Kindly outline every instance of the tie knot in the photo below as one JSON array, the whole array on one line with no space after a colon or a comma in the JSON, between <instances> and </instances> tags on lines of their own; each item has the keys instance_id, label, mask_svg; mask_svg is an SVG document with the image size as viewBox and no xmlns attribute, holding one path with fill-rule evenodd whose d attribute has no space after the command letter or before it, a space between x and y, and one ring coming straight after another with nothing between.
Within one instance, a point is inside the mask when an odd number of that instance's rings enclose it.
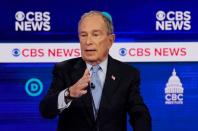
<instances>
[{"instance_id":1,"label":"tie knot","mask_svg":"<svg viewBox=\"0 0 198 131\"><path fill-rule=\"evenodd\" d=\"M100 70L100 66L98 65L94 65L96 66L92 66L91 69L94 73L96 73Z\"/></svg>"}]
</instances>

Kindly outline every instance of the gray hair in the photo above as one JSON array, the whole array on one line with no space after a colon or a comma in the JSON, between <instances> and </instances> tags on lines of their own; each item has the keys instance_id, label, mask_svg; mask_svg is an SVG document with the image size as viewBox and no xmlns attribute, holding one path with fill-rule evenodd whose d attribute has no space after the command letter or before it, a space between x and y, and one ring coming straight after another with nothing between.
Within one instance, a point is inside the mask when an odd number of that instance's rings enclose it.
<instances>
[{"instance_id":1,"label":"gray hair","mask_svg":"<svg viewBox=\"0 0 198 131\"><path fill-rule=\"evenodd\" d=\"M78 27L79 27L83 19L88 16L94 15L98 15L102 17L107 27L107 33L109 34L113 34L114 33L114 29L112 19L110 15L111 14L106 13L108 12L93 11L91 11L84 13L81 17L80 22L79 20Z\"/></svg>"}]
</instances>

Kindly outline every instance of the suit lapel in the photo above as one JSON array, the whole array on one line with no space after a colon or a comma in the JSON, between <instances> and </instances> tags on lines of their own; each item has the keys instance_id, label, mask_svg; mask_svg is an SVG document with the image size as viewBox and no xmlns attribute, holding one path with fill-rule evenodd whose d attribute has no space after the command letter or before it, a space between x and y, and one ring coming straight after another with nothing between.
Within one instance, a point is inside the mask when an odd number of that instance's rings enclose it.
<instances>
[{"instance_id":1,"label":"suit lapel","mask_svg":"<svg viewBox=\"0 0 198 131\"><path fill-rule=\"evenodd\" d=\"M87 120L91 125L94 124L90 121L94 121L94 117L92 105L92 103L91 99L92 101L90 89L88 86L87 90L88 88L88 93L84 95L80 98L84 104L86 108L85 110L84 110L86 114L89 114L86 116L90 116L86 118L88 119ZM80 58L74 66L74 69L72 73L71 74L73 82L73 84L77 82L83 75L86 68L86 65L84 61Z\"/></svg>"},{"instance_id":2,"label":"suit lapel","mask_svg":"<svg viewBox=\"0 0 198 131\"><path fill-rule=\"evenodd\" d=\"M119 76L117 68L117 64L116 64L114 59L109 56L108 59L107 71L104 85L103 89L102 94L100 105L98 113L98 117L99 117L102 111L102 107L104 107L110 105L111 100L112 100L111 98L115 92L118 86L115 85L118 85L120 78L119 80Z\"/></svg>"}]
</instances>

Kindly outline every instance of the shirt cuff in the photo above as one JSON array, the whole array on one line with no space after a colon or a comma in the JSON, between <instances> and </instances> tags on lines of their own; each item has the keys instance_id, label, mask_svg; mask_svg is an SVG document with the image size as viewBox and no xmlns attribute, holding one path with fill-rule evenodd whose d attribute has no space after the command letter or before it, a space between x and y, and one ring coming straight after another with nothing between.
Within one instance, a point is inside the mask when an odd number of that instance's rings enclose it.
<instances>
[{"instance_id":1,"label":"shirt cuff","mask_svg":"<svg viewBox=\"0 0 198 131\"><path fill-rule=\"evenodd\" d=\"M58 96L58 108L60 111L61 112L65 109L69 107L72 101L73 100L71 100L66 103L65 100L65 93L66 89L62 91L61 91Z\"/></svg>"}]
</instances>

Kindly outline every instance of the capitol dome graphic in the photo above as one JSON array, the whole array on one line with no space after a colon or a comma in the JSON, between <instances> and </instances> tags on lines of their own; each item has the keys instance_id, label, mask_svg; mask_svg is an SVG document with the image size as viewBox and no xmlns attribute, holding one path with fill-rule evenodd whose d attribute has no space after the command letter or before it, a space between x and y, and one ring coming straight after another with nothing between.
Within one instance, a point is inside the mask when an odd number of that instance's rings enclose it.
<instances>
[{"instance_id":1,"label":"capitol dome graphic","mask_svg":"<svg viewBox=\"0 0 198 131\"><path fill-rule=\"evenodd\" d=\"M165 91L166 95L168 93L179 93L183 94L184 90L182 86L182 84L179 77L177 76L176 71L177 70L173 69L172 75L169 79L166 85Z\"/></svg>"}]
</instances>

